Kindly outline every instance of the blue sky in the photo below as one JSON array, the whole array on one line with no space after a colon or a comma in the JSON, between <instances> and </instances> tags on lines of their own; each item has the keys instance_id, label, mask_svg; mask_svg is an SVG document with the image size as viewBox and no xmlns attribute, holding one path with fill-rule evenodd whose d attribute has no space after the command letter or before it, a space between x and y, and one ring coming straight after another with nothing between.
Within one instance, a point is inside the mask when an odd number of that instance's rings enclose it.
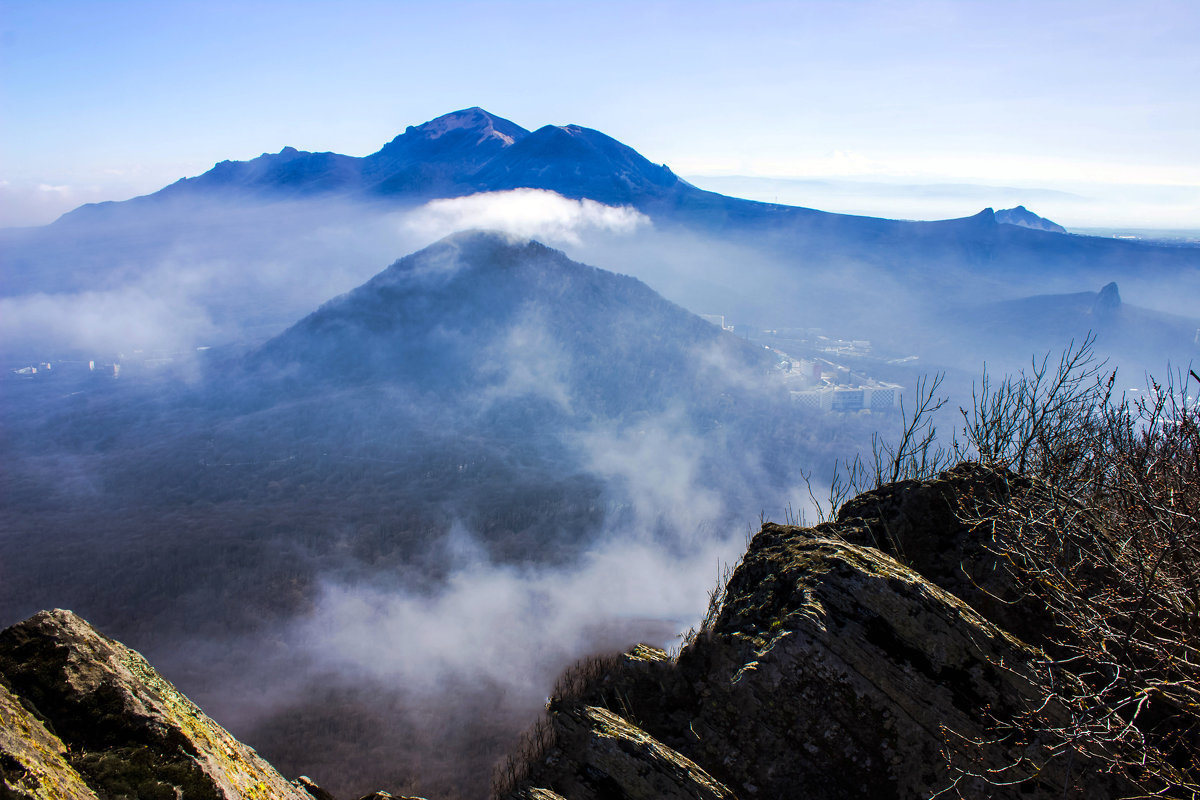
<instances>
[{"instance_id":1,"label":"blue sky","mask_svg":"<svg viewBox=\"0 0 1200 800\"><path fill-rule=\"evenodd\" d=\"M684 175L739 175L907 183L946 182L1048 188L1094 197L1073 224L1200 223L1200 2L948 2L856 0L837 2L368 2L131 2L0 0L0 225L41 223L84 201L127 198L203 171L219 160L248 158L289 145L365 156L412 124L476 104L527 127L574 122L600 129Z\"/></svg>"}]
</instances>

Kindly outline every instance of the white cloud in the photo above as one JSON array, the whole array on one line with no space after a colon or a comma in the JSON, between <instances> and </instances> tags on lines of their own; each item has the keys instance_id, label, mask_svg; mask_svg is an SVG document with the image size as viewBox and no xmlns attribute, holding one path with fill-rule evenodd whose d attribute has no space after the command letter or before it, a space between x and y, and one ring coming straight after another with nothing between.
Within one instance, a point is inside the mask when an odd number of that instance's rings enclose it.
<instances>
[{"instance_id":1,"label":"white cloud","mask_svg":"<svg viewBox=\"0 0 1200 800\"><path fill-rule=\"evenodd\" d=\"M456 231L475 228L501 231L515 237L578 244L581 236L588 233L628 234L649 223L648 218L633 208L608 206L588 199L572 200L551 191L535 189L515 189L510 191L481 193L459 198L433 200L411 214L405 216L402 224L410 230L435 238L440 238Z\"/></svg>"},{"instance_id":2,"label":"white cloud","mask_svg":"<svg viewBox=\"0 0 1200 800\"><path fill-rule=\"evenodd\" d=\"M10 344L20 342L30 346L46 344L100 354L110 354L137 348L172 350L192 347L199 336L209 335L215 330L212 322L202 309L180 297L157 295L138 285L109 291L50 294L41 293L0 299L0 340Z\"/></svg>"},{"instance_id":3,"label":"white cloud","mask_svg":"<svg viewBox=\"0 0 1200 800\"><path fill-rule=\"evenodd\" d=\"M289 637L333 670L371 677L416 693L435 692L458 681L493 681L518 696L544 697L559 670L576 658L602 650L620 648L641 641L670 646L676 634L699 619L722 562L734 557L745 544L740 536L709 541L682 556L651 545L612 539L573 566L564 568L503 566L480 561L461 567L433 594L330 583L324 585L312 615L296 624Z\"/></svg>"},{"instance_id":4,"label":"white cloud","mask_svg":"<svg viewBox=\"0 0 1200 800\"><path fill-rule=\"evenodd\" d=\"M565 412L571 412L571 400L569 389L563 377L567 369L567 357L540 317L535 303L527 303L521 313L517 315L518 322L490 347L482 352L481 373L487 376L500 378L499 383L488 387L481 396L481 405L486 406L495 400L524 396L537 396L548 400Z\"/></svg>"},{"instance_id":5,"label":"white cloud","mask_svg":"<svg viewBox=\"0 0 1200 800\"><path fill-rule=\"evenodd\" d=\"M609 485L617 487L628 499L633 514L632 527L646 535L659 531L665 524L680 537L694 536L722 514L723 506L719 490L706 486L700 478L706 449L713 446L694 435L680 413L667 413L634 426L624 427L615 424L597 426L578 435L573 444L583 456L588 470Z\"/></svg>"}]
</instances>

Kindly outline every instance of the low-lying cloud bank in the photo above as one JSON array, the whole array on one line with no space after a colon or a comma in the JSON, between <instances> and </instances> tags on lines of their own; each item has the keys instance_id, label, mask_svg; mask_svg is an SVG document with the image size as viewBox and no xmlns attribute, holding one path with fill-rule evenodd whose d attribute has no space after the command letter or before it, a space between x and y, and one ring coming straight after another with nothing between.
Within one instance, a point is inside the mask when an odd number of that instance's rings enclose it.
<instances>
[{"instance_id":1,"label":"low-lying cloud bank","mask_svg":"<svg viewBox=\"0 0 1200 800\"><path fill-rule=\"evenodd\" d=\"M114 290L56 294L38 293L20 297L0 298L0 338L10 350L16 347L46 358L61 350L90 353L98 357L117 357L123 352L144 349L169 352L190 349L215 333L216 327L203 307L177 294L154 293L145 286L134 285Z\"/></svg>"},{"instance_id":2,"label":"low-lying cloud bank","mask_svg":"<svg viewBox=\"0 0 1200 800\"><path fill-rule=\"evenodd\" d=\"M559 668L584 654L622 647L643 640L666 647L701 614L722 562L732 559L744 544L744 535L706 541L681 558L649 543L610 542L589 553L579 563L566 568L520 567L479 562L462 566L432 595L396 589L325 583L312 615L297 623L291 634L309 653L318 653L320 665L340 674L356 675L402 687L420 695L460 681L496 684L536 702L547 693Z\"/></svg>"}]
</instances>

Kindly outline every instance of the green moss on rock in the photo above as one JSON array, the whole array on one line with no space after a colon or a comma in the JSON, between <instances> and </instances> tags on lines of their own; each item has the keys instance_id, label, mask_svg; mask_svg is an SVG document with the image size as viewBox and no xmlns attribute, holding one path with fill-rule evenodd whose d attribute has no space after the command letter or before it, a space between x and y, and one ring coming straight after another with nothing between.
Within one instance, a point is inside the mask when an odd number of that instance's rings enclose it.
<instances>
[{"instance_id":1,"label":"green moss on rock","mask_svg":"<svg viewBox=\"0 0 1200 800\"><path fill-rule=\"evenodd\" d=\"M0 633L0 669L16 693L28 699L53 725L69 748L68 762L99 795L144 800L312 800L308 793L288 782L253 751L230 735L153 669L140 654L96 632L91 626L68 610L45 611Z\"/></svg>"}]
</instances>

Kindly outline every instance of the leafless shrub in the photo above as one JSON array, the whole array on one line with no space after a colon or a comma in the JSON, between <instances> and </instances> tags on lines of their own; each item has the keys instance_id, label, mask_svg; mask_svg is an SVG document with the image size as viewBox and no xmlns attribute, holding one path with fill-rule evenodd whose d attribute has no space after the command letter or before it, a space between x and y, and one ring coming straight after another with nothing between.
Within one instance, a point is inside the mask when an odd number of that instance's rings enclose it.
<instances>
[{"instance_id":1,"label":"leafless shrub","mask_svg":"<svg viewBox=\"0 0 1200 800\"><path fill-rule=\"evenodd\" d=\"M558 734L551 715L559 710L580 704L601 706L632 720L627 700L619 685L619 678L624 659L623 653L587 656L568 666L557 678L546 706L546 713L541 714L533 725L523 733L515 748L492 772L492 798L504 798L512 796L528 786L538 769L553 759L560 745Z\"/></svg>"},{"instance_id":2,"label":"leafless shrub","mask_svg":"<svg viewBox=\"0 0 1200 800\"><path fill-rule=\"evenodd\" d=\"M938 394L944 380L944 372L931 376L923 376L918 380L914 404L910 412L905 411L903 398L901 402L901 416L905 421L905 426L897 442L893 445L875 433L872 438L874 488L903 479L920 479L931 477L951 464L954 452L938 443L935 415L947 403L947 399Z\"/></svg>"},{"instance_id":3,"label":"leafless shrub","mask_svg":"<svg viewBox=\"0 0 1200 800\"><path fill-rule=\"evenodd\" d=\"M508 798L528 786L529 779L536 768L544 762L557 745L557 737L552 721L548 716L542 715L522 735L516 747L493 771L491 786L491 798Z\"/></svg>"},{"instance_id":4,"label":"leafless shrub","mask_svg":"<svg viewBox=\"0 0 1200 800\"><path fill-rule=\"evenodd\" d=\"M901 399L901 418L905 425L894 443L877 433L871 434L872 450L870 462L866 462L858 455L842 464L834 463L833 474L826 496L820 499L814 494L810 474L801 471L818 523L834 520L843 503L861 493L899 480L928 478L951 466L959 454L956 445L944 446L939 443L935 419L937 413L949 401L938 393L944 381L944 372L930 376L923 376L918 380L912 406L908 410Z\"/></svg>"},{"instance_id":5,"label":"leafless shrub","mask_svg":"<svg viewBox=\"0 0 1200 800\"><path fill-rule=\"evenodd\" d=\"M586 701L596 705L595 695L621 666L622 654L611 654L586 657L575 662L561 673L555 682L549 702L549 707L553 708L569 704L575 701Z\"/></svg>"},{"instance_id":6,"label":"leafless shrub","mask_svg":"<svg viewBox=\"0 0 1200 800\"><path fill-rule=\"evenodd\" d=\"M801 476L805 482L809 498L812 504L818 524L834 520L840 507L849 499L856 495L866 483L866 471L860 457L856 455L853 460L843 463L839 469L838 461L834 461L833 474L825 499L819 498L814 494L810 474L801 470Z\"/></svg>"},{"instance_id":7,"label":"leafless shrub","mask_svg":"<svg viewBox=\"0 0 1200 800\"><path fill-rule=\"evenodd\" d=\"M1038 665L1044 695L1014 718L994 720L996 739L946 748L953 774L998 786L1016 780L1006 771L986 772L969 756L973 749L1042 741L1042 763L1012 763L1012 775L1047 774L1052 766L1063 779L1062 795L1085 793L1089 778L1102 771L1136 797L1200 798L1200 413L1186 391L1189 379L1200 380L1192 370L1162 385L1152 380L1139 399L1113 398L1114 381L1091 356L1091 339L1068 349L1052 372L1047 358L1033 364L1031 372L991 384L985 379L965 417L965 443L979 460L1004 466L1037 478L1042 491L1018 494L998 508L981 509L967 524L991 526L990 550L1023 596L1048 610L1055 631L1042 644L1048 657Z\"/></svg>"},{"instance_id":8,"label":"leafless shrub","mask_svg":"<svg viewBox=\"0 0 1200 800\"><path fill-rule=\"evenodd\" d=\"M677 657L682 650L690 645L699 637L711 633L714 627L724 602L729 581L740 563L740 559L731 563L725 562L719 563L715 584L708 594L708 601L705 615L698 627L693 627L681 635L678 649L671 653L672 657Z\"/></svg>"},{"instance_id":9,"label":"leafless shrub","mask_svg":"<svg viewBox=\"0 0 1200 800\"><path fill-rule=\"evenodd\" d=\"M1060 356L1056 368L1051 370L1050 354L1032 361L1029 370L1002 379L997 383L985 371L972 393L972 410L960 409L964 422L964 441L955 445L958 457L973 457L982 462L1001 465L1020 473L1032 473L1061 485L1075 485L1084 477L1078 470L1086 468L1085 460L1089 447L1101 444L1095 439L1096 428L1107 411L1112 409L1112 391L1116 371L1104 376L1105 362L1096 360L1093 336L1089 334L1080 344L1072 342Z\"/></svg>"}]
</instances>

